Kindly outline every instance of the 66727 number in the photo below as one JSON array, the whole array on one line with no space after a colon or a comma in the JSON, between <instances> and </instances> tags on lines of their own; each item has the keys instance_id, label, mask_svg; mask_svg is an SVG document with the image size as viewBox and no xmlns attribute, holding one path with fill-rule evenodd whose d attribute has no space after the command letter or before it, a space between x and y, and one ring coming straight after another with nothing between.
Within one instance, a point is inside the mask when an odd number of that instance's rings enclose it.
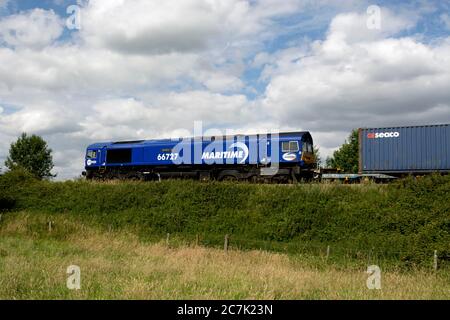
<instances>
[{"instance_id":1,"label":"66727 number","mask_svg":"<svg viewBox=\"0 0 450 320\"><path fill-rule=\"evenodd\" d=\"M157 155L157 160L159 161L163 161L168 160L173 161L177 159L178 157L178 153L162 153Z\"/></svg>"}]
</instances>

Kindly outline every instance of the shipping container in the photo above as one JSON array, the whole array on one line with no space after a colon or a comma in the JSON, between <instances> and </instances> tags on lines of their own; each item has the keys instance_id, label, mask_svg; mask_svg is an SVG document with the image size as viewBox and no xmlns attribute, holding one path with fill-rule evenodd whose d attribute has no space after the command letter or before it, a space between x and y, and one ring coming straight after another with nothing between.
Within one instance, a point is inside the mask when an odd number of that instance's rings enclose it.
<instances>
[{"instance_id":1,"label":"shipping container","mask_svg":"<svg viewBox=\"0 0 450 320\"><path fill-rule=\"evenodd\" d=\"M441 125L407 126L403 127L367 128L359 129L359 169L360 173L379 173L402 174L416 174L434 172L446 172L450 171L450 124L443 124Z\"/></svg>"}]
</instances>

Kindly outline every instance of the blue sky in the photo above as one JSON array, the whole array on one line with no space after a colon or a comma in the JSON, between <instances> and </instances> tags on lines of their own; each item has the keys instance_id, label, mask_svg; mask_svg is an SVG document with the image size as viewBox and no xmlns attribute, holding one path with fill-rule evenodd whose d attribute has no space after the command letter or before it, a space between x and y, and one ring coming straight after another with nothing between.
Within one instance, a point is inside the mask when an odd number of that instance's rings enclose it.
<instances>
[{"instance_id":1,"label":"blue sky","mask_svg":"<svg viewBox=\"0 0 450 320\"><path fill-rule=\"evenodd\" d=\"M275 128L282 131L309 130L325 156L330 154L343 142L350 131L356 127L444 123L450 120L450 1L381 1L331 0L327 1L297 0L172 0L84 1L81 5L81 30L70 30L66 27L67 7L78 2L66 0L0 0L0 163L2 163L10 143L22 132L35 133L44 136L55 151L56 171L62 179L74 177L82 170L84 147L98 140L156 138L183 134L192 130L194 121L203 121L205 128L226 128L241 132L260 132ZM367 27L369 5L377 5L381 11L380 29L372 30Z\"/></svg>"}]
</instances>

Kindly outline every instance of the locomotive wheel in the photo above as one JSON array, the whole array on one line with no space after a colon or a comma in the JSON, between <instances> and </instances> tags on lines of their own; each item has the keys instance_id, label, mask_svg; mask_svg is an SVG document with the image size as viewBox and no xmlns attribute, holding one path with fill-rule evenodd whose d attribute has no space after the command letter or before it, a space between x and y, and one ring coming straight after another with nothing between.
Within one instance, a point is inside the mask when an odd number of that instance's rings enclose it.
<instances>
[{"instance_id":1,"label":"locomotive wheel","mask_svg":"<svg viewBox=\"0 0 450 320\"><path fill-rule=\"evenodd\" d=\"M127 175L126 178L128 180L134 181L138 181L142 180L142 178L140 174L138 173L131 173Z\"/></svg>"},{"instance_id":2,"label":"locomotive wheel","mask_svg":"<svg viewBox=\"0 0 450 320\"><path fill-rule=\"evenodd\" d=\"M234 182L238 181L237 177L231 175L227 175L223 177L222 176L221 181L230 182Z\"/></svg>"}]
</instances>

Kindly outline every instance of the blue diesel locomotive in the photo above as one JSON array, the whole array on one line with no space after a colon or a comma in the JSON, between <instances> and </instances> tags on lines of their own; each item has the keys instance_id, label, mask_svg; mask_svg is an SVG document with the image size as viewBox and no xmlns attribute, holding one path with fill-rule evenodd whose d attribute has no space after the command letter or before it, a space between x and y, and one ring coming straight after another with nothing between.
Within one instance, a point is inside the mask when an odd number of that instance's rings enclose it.
<instances>
[{"instance_id":1,"label":"blue diesel locomotive","mask_svg":"<svg viewBox=\"0 0 450 320\"><path fill-rule=\"evenodd\" d=\"M87 179L122 179L145 180L160 180L166 178L190 178L202 180L233 180L294 182L300 179L312 179L315 166L315 161L312 138L310 132L291 132L291 133L244 135L222 136L173 139L127 141L96 143L88 146L85 159L85 174Z\"/></svg>"}]
</instances>

